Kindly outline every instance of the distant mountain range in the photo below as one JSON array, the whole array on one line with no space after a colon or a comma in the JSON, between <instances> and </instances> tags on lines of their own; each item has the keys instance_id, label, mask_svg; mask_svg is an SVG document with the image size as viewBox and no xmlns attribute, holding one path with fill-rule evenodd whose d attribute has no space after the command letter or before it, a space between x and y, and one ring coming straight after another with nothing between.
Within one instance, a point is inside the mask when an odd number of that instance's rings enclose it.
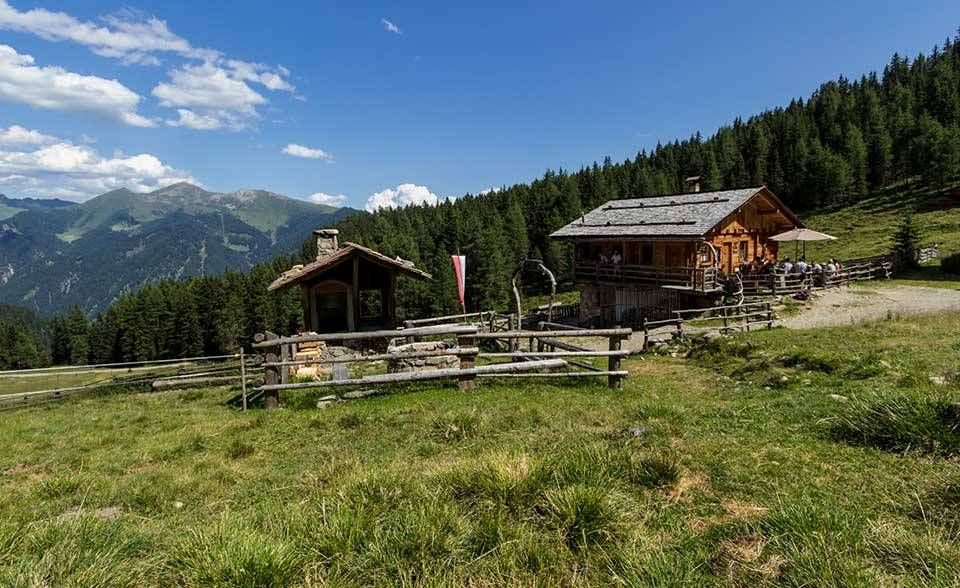
<instances>
[{"instance_id":1,"label":"distant mountain range","mask_svg":"<svg viewBox=\"0 0 960 588\"><path fill-rule=\"evenodd\" d=\"M229 193L209 192L192 184L180 183L148 193L135 193L125 189L111 191L80 204L53 199L9 198L0 194L0 302L33 308L42 314L57 313L75 305L91 313L104 310L119 295L150 281L221 273L228 268L246 270L256 263L269 260L279 254L295 252L313 229L332 224L356 210L314 204L262 190L241 190Z\"/></svg>"}]
</instances>

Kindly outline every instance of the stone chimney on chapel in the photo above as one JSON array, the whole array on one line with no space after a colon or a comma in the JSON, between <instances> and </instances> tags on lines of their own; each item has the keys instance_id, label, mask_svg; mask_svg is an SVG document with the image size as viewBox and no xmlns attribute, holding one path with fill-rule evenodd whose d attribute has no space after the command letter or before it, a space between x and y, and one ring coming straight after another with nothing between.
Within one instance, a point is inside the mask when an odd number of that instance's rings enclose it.
<instances>
[{"instance_id":1,"label":"stone chimney on chapel","mask_svg":"<svg viewBox=\"0 0 960 588\"><path fill-rule=\"evenodd\" d=\"M317 241L317 259L323 258L334 253L338 250L338 241L339 229L320 229L313 231Z\"/></svg>"}]
</instances>

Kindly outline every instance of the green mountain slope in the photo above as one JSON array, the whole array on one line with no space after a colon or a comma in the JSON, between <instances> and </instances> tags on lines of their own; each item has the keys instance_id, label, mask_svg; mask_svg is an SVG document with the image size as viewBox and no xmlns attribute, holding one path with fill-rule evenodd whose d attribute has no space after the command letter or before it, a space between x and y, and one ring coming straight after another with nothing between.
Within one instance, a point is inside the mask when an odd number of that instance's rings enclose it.
<instances>
[{"instance_id":1,"label":"green mountain slope","mask_svg":"<svg viewBox=\"0 0 960 588\"><path fill-rule=\"evenodd\" d=\"M893 248L893 237L904 216L912 212L921 234L921 246L938 244L942 253L960 252L960 190L932 190L907 183L892 186L871 197L846 207L834 209L814 211L804 217L809 227L838 237L837 241L807 244L807 257L811 259L824 259L830 257L848 259L887 254Z\"/></svg>"},{"instance_id":2,"label":"green mountain slope","mask_svg":"<svg viewBox=\"0 0 960 588\"><path fill-rule=\"evenodd\" d=\"M104 310L118 296L151 281L221 273L228 268L247 270L255 263L298 250L309 230L334 223L354 211L311 204L262 190L242 190L230 193L210 192L184 182L142 195L122 188L77 205L15 208L20 200L7 199L4 204L17 211L0 223L0 303L20 304L45 314L56 313L77 304L90 313Z\"/></svg>"},{"instance_id":3,"label":"green mountain slope","mask_svg":"<svg viewBox=\"0 0 960 588\"><path fill-rule=\"evenodd\" d=\"M75 206L75 203L57 199L44 199L24 198L20 199L10 198L3 194L0 194L0 221L9 218L26 210L49 210Z\"/></svg>"}]
</instances>

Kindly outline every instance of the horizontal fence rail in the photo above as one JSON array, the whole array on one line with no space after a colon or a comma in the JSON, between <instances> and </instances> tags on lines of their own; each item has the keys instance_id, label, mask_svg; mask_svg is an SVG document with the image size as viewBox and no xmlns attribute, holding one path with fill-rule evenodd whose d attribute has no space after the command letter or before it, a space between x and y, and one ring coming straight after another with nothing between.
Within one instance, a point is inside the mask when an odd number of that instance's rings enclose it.
<instances>
[{"instance_id":1,"label":"horizontal fence rail","mask_svg":"<svg viewBox=\"0 0 960 588\"><path fill-rule=\"evenodd\" d=\"M254 372L261 368L257 364L258 358L249 358L241 367L241 354L222 355L142 361L120 362L12 370L0 371L0 410L38 405L84 394L120 391L131 392L144 392L153 389L192 386L199 384L209 384L240 383L244 372Z\"/></svg>"},{"instance_id":2,"label":"horizontal fence rail","mask_svg":"<svg viewBox=\"0 0 960 588\"><path fill-rule=\"evenodd\" d=\"M775 315L771 302L756 302L738 305L720 306L703 308L676 310L673 318L654 321L643 320L642 327L644 337L642 349L647 350L654 341L665 335L674 339L682 339L692 332L702 332L716 331L722 333L737 331L749 331L756 326L764 326L769 329L773 326Z\"/></svg>"},{"instance_id":3,"label":"horizontal fence rail","mask_svg":"<svg viewBox=\"0 0 960 588\"><path fill-rule=\"evenodd\" d=\"M461 390L472 390L478 378L565 377L607 377L609 386L617 389L628 372L620 369L620 360L630 354L621 348L621 341L631 336L631 329L581 329L555 323L543 323L540 330L507 330L483 331L487 324L431 324L458 318L474 318L483 313L472 315L454 315L421 320L402 329L365 332L314 334L280 337L272 333L258 333L252 345L264 354L257 363L264 369L263 378L254 385L254 393L262 396L265 408L271 409L279 407L279 394L282 390L359 386L454 379ZM355 375L351 377L348 370L333 371L328 379L313 378L309 381L293 381L291 367L360 364L372 365L376 362L437 358L454 357L459 367L440 367L431 369ZM438 345L450 345L442 349L344 354L325 356L319 351L315 357L305 359L298 355L300 345L319 343L352 343L375 339L411 341L422 337L435 338ZM565 338L606 340L606 349L593 349L560 341ZM606 370L581 360L590 358L607 359ZM480 343L502 349L506 345L507 351L488 351L481 348ZM529 349L520 350L519 341L528 341ZM572 365L583 369L578 371L570 370Z\"/></svg>"}]
</instances>

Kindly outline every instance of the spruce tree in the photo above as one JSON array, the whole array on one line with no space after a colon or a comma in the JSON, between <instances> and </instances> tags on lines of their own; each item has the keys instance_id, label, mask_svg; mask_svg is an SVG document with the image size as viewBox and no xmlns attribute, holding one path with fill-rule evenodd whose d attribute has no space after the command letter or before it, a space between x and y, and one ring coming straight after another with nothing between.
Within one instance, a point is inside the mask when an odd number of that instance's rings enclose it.
<instances>
[{"instance_id":1,"label":"spruce tree","mask_svg":"<svg viewBox=\"0 0 960 588\"><path fill-rule=\"evenodd\" d=\"M919 248L920 234L915 222L912 214L907 214L902 220L894 237L894 248L898 261L902 267L909 268L915 268L918 266L917 259L917 253Z\"/></svg>"}]
</instances>

